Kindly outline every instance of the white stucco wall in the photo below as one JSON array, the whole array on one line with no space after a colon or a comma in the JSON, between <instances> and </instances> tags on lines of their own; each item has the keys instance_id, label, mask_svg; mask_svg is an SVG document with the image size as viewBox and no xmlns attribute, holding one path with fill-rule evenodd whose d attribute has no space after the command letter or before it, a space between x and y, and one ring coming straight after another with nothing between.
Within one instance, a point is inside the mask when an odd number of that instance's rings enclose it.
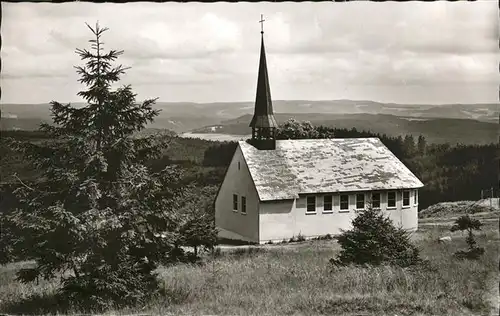
<instances>
[{"instance_id":1,"label":"white stucco wall","mask_svg":"<svg viewBox=\"0 0 500 316\"><path fill-rule=\"evenodd\" d=\"M316 214L310 214L306 212L306 196L293 200L266 202L261 202L260 207L259 233L260 242L265 242L269 240L278 241L296 236L301 235L307 238L322 236L327 234L336 235L341 233L341 229L348 229L352 228L352 220L356 217L355 207L356 209L355 196L358 192L349 193L349 211L340 211L340 197L337 193L333 195L333 211L323 211L323 195L316 195ZM381 209L393 220L395 224L409 230L416 230L418 225L418 199L415 205L414 200L415 190L410 190L410 206L402 208L402 191L397 191L396 198L396 208L392 209L387 209L387 192L381 191ZM365 201L369 201L370 193L365 193Z\"/></svg>"},{"instance_id":2,"label":"white stucco wall","mask_svg":"<svg viewBox=\"0 0 500 316\"><path fill-rule=\"evenodd\" d=\"M382 195L382 205L381 209L385 211L388 216L392 219L396 226L399 226L405 229L415 231L418 227L418 198L417 200L417 204L414 203L414 195L416 190L410 190L410 206L403 206L402 191L396 191L396 208L387 209L387 195L385 194Z\"/></svg>"},{"instance_id":3,"label":"white stucco wall","mask_svg":"<svg viewBox=\"0 0 500 316\"><path fill-rule=\"evenodd\" d=\"M215 222L216 226L219 230L219 236L224 238L258 242L259 240L259 199L249 171L239 146L238 146L228 168L224 179L215 202ZM241 213L241 196L246 196L246 214ZM238 194L238 211L233 211L233 194Z\"/></svg>"}]
</instances>

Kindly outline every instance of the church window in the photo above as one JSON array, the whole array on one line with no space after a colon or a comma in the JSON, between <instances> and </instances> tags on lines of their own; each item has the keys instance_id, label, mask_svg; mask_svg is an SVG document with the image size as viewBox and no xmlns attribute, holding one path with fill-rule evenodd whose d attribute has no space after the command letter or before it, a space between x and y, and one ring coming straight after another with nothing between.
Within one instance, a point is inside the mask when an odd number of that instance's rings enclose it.
<instances>
[{"instance_id":1,"label":"church window","mask_svg":"<svg viewBox=\"0 0 500 316\"><path fill-rule=\"evenodd\" d=\"M372 208L380 208L381 198L381 197L380 193L372 193L372 199L371 204L372 202Z\"/></svg>"},{"instance_id":2,"label":"church window","mask_svg":"<svg viewBox=\"0 0 500 316\"><path fill-rule=\"evenodd\" d=\"M356 194L356 209L364 209L365 207L365 194L361 193L363 194Z\"/></svg>"},{"instance_id":3,"label":"church window","mask_svg":"<svg viewBox=\"0 0 500 316\"><path fill-rule=\"evenodd\" d=\"M324 211L332 211L333 202L332 197L331 195L325 195L324 198Z\"/></svg>"},{"instance_id":4,"label":"church window","mask_svg":"<svg viewBox=\"0 0 500 316\"><path fill-rule=\"evenodd\" d=\"M247 214L246 213L246 198L247 197L243 196L241 198L241 213Z\"/></svg>"},{"instance_id":5,"label":"church window","mask_svg":"<svg viewBox=\"0 0 500 316\"><path fill-rule=\"evenodd\" d=\"M410 192L409 190L405 190L404 192L403 190L403 207L407 207L410 206Z\"/></svg>"},{"instance_id":6,"label":"church window","mask_svg":"<svg viewBox=\"0 0 500 316\"><path fill-rule=\"evenodd\" d=\"M349 209L349 195L345 194L341 195L340 196L340 210L344 210L345 211Z\"/></svg>"},{"instance_id":7,"label":"church window","mask_svg":"<svg viewBox=\"0 0 500 316\"><path fill-rule=\"evenodd\" d=\"M238 161L238 170L240 170L240 161Z\"/></svg>"},{"instance_id":8,"label":"church window","mask_svg":"<svg viewBox=\"0 0 500 316\"><path fill-rule=\"evenodd\" d=\"M306 212L309 213L315 213L316 211L316 197L314 196L308 196L307 199L307 207Z\"/></svg>"},{"instance_id":9,"label":"church window","mask_svg":"<svg viewBox=\"0 0 500 316\"><path fill-rule=\"evenodd\" d=\"M392 191L390 192L388 192L387 201L387 207L392 208L396 207L396 192Z\"/></svg>"},{"instance_id":10,"label":"church window","mask_svg":"<svg viewBox=\"0 0 500 316\"><path fill-rule=\"evenodd\" d=\"M233 210L236 211L238 210L238 196L237 194L233 194Z\"/></svg>"}]
</instances>

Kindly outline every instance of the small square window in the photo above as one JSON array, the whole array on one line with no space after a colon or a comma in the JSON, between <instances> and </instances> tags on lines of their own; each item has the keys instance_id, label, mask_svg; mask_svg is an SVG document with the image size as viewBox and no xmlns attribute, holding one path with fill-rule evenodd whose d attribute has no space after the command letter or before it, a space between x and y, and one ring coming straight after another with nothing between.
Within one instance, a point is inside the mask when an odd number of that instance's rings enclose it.
<instances>
[{"instance_id":1,"label":"small square window","mask_svg":"<svg viewBox=\"0 0 500 316\"><path fill-rule=\"evenodd\" d=\"M365 194L356 194L356 209L364 209L365 207Z\"/></svg>"},{"instance_id":2,"label":"small square window","mask_svg":"<svg viewBox=\"0 0 500 316\"><path fill-rule=\"evenodd\" d=\"M333 209L333 200L331 195L327 195L323 197L324 199L324 211L332 211Z\"/></svg>"},{"instance_id":3,"label":"small square window","mask_svg":"<svg viewBox=\"0 0 500 316\"><path fill-rule=\"evenodd\" d=\"M403 206L405 207L410 206L410 192L409 190L405 190L404 192L403 190Z\"/></svg>"},{"instance_id":4,"label":"small square window","mask_svg":"<svg viewBox=\"0 0 500 316\"><path fill-rule=\"evenodd\" d=\"M349 195L345 194L341 195L340 196L340 210L348 210L349 208Z\"/></svg>"},{"instance_id":5,"label":"small square window","mask_svg":"<svg viewBox=\"0 0 500 316\"><path fill-rule=\"evenodd\" d=\"M316 197L314 196L308 196L307 199L307 207L306 212L309 213L315 213L316 211Z\"/></svg>"},{"instance_id":6,"label":"small square window","mask_svg":"<svg viewBox=\"0 0 500 316\"><path fill-rule=\"evenodd\" d=\"M233 194L233 210L236 211L238 210L238 196L237 194Z\"/></svg>"},{"instance_id":7,"label":"small square window","mask_svg":"<svg viewBox=\"0 0 500 316\"><path fill-rule=\"evenodd\" d=\"M391 208L396 207L396 192L392 191L390 192L388 192L387 201L387 207Z\"/></svg>"},{"instance_id":8,"label":"small square window","mask_svg":"<svg viewBox=\"0 0 500 316\"><path fill-rule=\"evenodd\" d=\"M372 203L372 208L380 208L381 201L381 197L380 193L372 193L372 198L371 205Z\"/></svg>"},{"instance_id":9,"label":"small square window","mask_svg":"<svg viewBox=\"0 0 500 316\"><path fill-rule=\"evenodd\" d=\"M246 214L246 198L247 197L243 196L241 198L241 212Z\"/></svg>"}]
</instances>

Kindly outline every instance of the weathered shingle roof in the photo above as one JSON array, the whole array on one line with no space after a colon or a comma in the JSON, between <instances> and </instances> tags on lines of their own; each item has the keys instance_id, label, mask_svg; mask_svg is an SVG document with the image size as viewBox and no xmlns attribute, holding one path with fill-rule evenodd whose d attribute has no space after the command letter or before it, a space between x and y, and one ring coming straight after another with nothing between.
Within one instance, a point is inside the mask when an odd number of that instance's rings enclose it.
<instances>
[{"instance_id":1,"label":"weathered shingle roof","mask_svg":"<svg viewBox=\"0 0 500 316\"><path fill-rule=\"evenodd\" d=\"M259 150L242 140L239 144L256 187L260 200L265 201L297 198L299 194L374 190L389 189L416 188L422 187L423 183L398 159L383 144L378 138L354 138L350 139L326 139L280 140L276 141L276 150Z\"/></svg>"}]
</instances>

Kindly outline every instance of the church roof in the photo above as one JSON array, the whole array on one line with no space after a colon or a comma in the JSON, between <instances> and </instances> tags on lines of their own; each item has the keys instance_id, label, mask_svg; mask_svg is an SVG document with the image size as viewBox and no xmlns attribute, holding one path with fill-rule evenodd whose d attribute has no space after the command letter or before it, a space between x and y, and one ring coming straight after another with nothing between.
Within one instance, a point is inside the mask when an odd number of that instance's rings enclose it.
<instances>
[{"instance_id":1,"label":"church roof","mask_svg":"<svg viewBox=\"0 0 500 316\"><path fill-rule=\"evenodd\" d=\"M239 144L261 201L266 201L298 198L298 194L325 193L394 189L422 188L423 184L378 138L352 138L350 139L314 139L292 140L276 140L276 150L259 150L242 140Z\"/></svg>"}]
</instances>

